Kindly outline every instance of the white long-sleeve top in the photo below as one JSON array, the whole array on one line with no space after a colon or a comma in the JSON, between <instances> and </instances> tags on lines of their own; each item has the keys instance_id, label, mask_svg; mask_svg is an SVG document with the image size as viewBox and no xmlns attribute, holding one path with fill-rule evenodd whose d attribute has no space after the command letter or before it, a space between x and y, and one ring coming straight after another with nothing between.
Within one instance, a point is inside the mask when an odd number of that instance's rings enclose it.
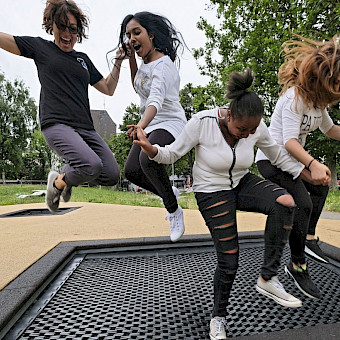
<instances>
[{"instance_id":1,"label":"white long-sleeve top","mask_svg":"<svg viewBox=\"0 0 340 340\"><path fill-rule=\"evenodd\" d=\"M162 147L155 145L158 149L158 154L152 159L159 163L171 164L183 156L194 147L196 152L195 161L193 168L193 190L196 192L214 192L224 190L229 190L237 186L243 176L249 172L249 167L253 164L254 158L254 145L257 145L268 157L274 164L286 170L286 162L281 149L271 137L265 124L262 120L255 133L248 136L247 138L241 139L232 147L226 142L219 126L218 119L218 108L210 110L202 111L194 115L186 125L178 138L172 144Z\"/></svg>"},{"instance_id":2,"label":"white long-sleeve top","mask_svg":"<svg viewBox=\"0 0 340 340\"><path fill-rule=\"evenodd\" d=\"M326 133L331 129L334 124L327 111L319 109L309 108L305 105L301 99L297 99L295 92L295 88L291 87L284 93L280 97L275 107L274 112L271 118L269 129L270 134L276 142L276 143L280 145L283 154L290 157L290 161L288 164L288 172L291 174L295 173L294 179L298 177L305 166L294 158L285 148L285 143L292 139L296 139L303 148L305 146L307 134L319 128L324 133ZM260 150L258 150L255 161L266 160L269 158Z\"/></svg>"},{"instance_id":3,"label":"white long-sleeve top","mask_svg":"<svg viewBox=\"0 0 340 340\"><path fill-rule=\"evenodd\" d=\"M143 117L147 107L151 105L156 106L157 112L154 118L144 130L147 134L156 129L164 129L171 133L176 139L187 122L184 111L180 103L179 93L180 79L177 68L168 56L164 56L154 61L146 64L143 62L136 73L134 81L134 87L140 98L140 108Z\"/></svg>"}]
</instances>

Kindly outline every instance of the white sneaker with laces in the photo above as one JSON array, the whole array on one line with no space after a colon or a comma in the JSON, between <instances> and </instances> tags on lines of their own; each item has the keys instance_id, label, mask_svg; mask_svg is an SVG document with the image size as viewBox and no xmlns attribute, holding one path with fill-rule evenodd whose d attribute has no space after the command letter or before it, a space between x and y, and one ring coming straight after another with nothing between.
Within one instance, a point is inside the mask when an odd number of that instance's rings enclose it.
<instances>
[{"instance_id":1,"label":"white sneaker with laces","mask_svg":"<svg viewBox=\"0 0 340 340\"><path fill-rule=\"evenodd\" d=\"M212 318L210 322L210 331L209 335L211 340L216 340L227 339L226 334L226 322L224 317L219 317L215 316L217 317Z\"/></svg>"},{"instance_id":2,"label":"white sneaker with laces","mask_svg":"<svg viewBox=\"0 0 340 340\"><path fill-rule=\"evenodd\" d=\"M182 208L179 205L177 209L174 213L169 213L167 214L165 219L170 221L170 238L172 242L175 242L179 240L183 234L185 230L183 212Z\"/></svg>"},{"instance_id":3,"label":"white sneaker with laces","mask_svg":"<svg viewBox=\"0 0 340 340\"><path fill-rule=\"evenodd\" d=\"M259 276L256 286L256 290L260 293L272 299L278 303L283 306L296 308L302 306L302 301L296 298L292 295L286 292L283 286L280 282L277 276L273 276L270 280L264 282Z\"/></svg>"}]
</instances>

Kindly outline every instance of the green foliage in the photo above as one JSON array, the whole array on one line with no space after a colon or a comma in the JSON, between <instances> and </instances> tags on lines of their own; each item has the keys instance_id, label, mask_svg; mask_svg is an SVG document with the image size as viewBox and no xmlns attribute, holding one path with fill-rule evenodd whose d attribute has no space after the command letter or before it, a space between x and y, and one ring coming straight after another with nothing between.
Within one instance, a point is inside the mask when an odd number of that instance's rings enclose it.
<instances>
[{"instance_id":1,"label":"green foliage","mask_svg":"<svg viewBox=\"0 0 340 340\"><path fill-rule=\"evenodd\" d=\"M29 144L29 140L37 124L36 120L37 110L34 100L30 96L28 90L21 81L15 80L13 83L5 79L4 75L0 73L0 174L9 178L15 178L19 175L23 165L23 152Z\"/></svg>"},{"instance_id":2,"label":"green foliage","mask_svg":"<svg viewBox=\"0 0 340 340\"><path fill-rule=\"evenodd\" d=\"M132 146L132 142L128 138L126 133L127 129L127 125L133 124L137 124L141 117L140 111L138 106L132 103L126 108L123 118L123 123L119 127L121 133L111 137L107 142L108 145L114 154L121 171L121 176L123 179L124 166L130 150Z\"/></svg>"},{"instance_id":3,"label":"green foliage","mask_svg":"<svg viewBox=\"0 0 340 340\"><path fill-rule=\"evenodd\" d=\"M187 120L191 119L192 115L200 111L215 107L216 103L213 97L209 93L208 87L204 87L200 86L194 87L191 83L187 83L184 87L180 92L180 102L185 112ZM193 149L175 163L175 173L177 174L192 175L192 169L195 158L195 150ZM168 173L171 174L171 170L169 166Z\"/></svg>"},{"instance_id":4,"label":"green foliage","mask_svg":"<svg viewBox=\"0 0 340 340\"><path fill-rule=\"evenodd\" d=\"M156 195L150 194L117 191L107 187L74 187L72 193L71 202L90 202L97 203L116 204L140 206L164 207ZM47 187L39 185L0 185L0 205L10 205L32 203L44 203L44 197L38 196L21 199L17 197L21 194L32 194L33 190L43 190ZM338 212L340 213L340 190L333 190L329 192L326 202L324 210ZM190 192L191 193L181 193L179 197L179 203L183 209L197 209L196 199L195 201L194 193Z\"/></svg>"},{"instance_id":5,"label":"green foliage","mask_svg":"<svg viewBox=\"0 0 340 340\"><path fill-rule=\"evenodd\" d=\"M267 116L270 117L276 103L280 89L277 80L278 70L284 59L280 53L282 43L289 39L297 39L292 33L296 33L308 38L319 39L329 39L339 31L340 5L339 1L299 0L295 1L287 0L210 0L210 7L216 10L217 19L215 23L210 23L203 17L197 25L200 30L204 31L207 39L205 47L194 50L195 57L201 62L200 69L202 73L211 77L211 81L208 86L210 93L215 99L216 103L220 103L224 93L224 85L228 79L228 75L234 71L244 71L248 66L254 71L255 77L253 88L262 98L264 102ZM306 147L312 151L313 156L328 161L337 157L337 164L339 164L339 143L335 141L324 143L318 134L313 133ZM339 119L339 110L333 112L333 118Z\"/></svg>"},{"instance_id":6,"label":"green foliage","mask_svg":"<svg viewBox=\"0 0 340 340\"><path fill-rule=\"evenodd\" d=\"M140 121L141 117L140 110L139 106L133 103L132 103L125 109L125 113L123 117L123 123L120 125L119 126L120 131L124 131L126 132L128 130L126 126L129 125L135 125Z\"/></svg>"},{"instance_id":7,"label":"green foliage","mask_svg":"<svg viewBox=\"0 0 340 340\"><path fill-rule=\"evenodd\" d=\"M51 163L53 151L51 149L47 144L44 139L42 132L37 128L32 134L29 144L28 148L23 152L23 166L19 174L19 178L25 179L31 179L35 180L47 178L48 173L50 170L52 165Z\"/></svg>"}]
</instances>

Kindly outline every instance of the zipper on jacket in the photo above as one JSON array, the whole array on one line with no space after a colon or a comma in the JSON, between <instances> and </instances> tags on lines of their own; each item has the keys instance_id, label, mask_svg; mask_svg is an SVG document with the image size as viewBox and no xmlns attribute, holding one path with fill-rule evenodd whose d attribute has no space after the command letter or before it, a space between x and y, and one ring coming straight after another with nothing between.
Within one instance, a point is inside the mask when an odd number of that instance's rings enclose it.
<instances>
[{"instance_id":1,"label":"zipper on jacket","mask_svg":"<svg viewBox=\"0 0 340 340\"><path fill-rule=\"evenodd\" d=\"M233 182L232 175L232 171L235 165L236 161L236 147L238 143L238 139L233 147L228 144L230 147L232 151L233 155L233 161L231 167L230 166L229 171L230 185L232 189L233 187Z\"/></svg>"}]
</instances>

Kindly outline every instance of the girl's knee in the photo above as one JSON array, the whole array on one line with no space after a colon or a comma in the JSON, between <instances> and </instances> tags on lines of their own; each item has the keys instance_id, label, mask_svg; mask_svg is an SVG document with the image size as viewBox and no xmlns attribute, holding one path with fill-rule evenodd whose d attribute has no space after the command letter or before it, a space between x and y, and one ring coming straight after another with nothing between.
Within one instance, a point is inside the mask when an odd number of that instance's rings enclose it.
<instances>
[{"instance_id":1,"label":"girl's knee","mask_svg":"<svg viewBox=\"0 0 340 340\"><path fill-rule=\"evenodd\" d=\"M142 169L148 169L153 162L154 164L154 161L150 160L148 156L146 154L142 153L141 154L139 158L140 165Z\"/></svg>"},{"instance_id":2,"label":"girl's knee","mask_svg":"<svg viewBox=\"0 0 340 340\"><path fill-rule=\"evenodd\" d=\"M101 173L103 168L103 164L101 160L99 158L97 159L91 160L88 165L88 166L83 168L83 172L88 176L92 178L97 178Z\"/></svg>"},{"instance_id":3,"label":"girl's knee","mask_svg":"<svg viewBox=\"0 0 340 340\"><path fill-rule=\"evenodd\" d=\"M276 200L276 202L284 206L291 207L295 207L295 202L293 198L290 194L284 194L286 195L279 196Z\"/></svg>"}]
</instances>

